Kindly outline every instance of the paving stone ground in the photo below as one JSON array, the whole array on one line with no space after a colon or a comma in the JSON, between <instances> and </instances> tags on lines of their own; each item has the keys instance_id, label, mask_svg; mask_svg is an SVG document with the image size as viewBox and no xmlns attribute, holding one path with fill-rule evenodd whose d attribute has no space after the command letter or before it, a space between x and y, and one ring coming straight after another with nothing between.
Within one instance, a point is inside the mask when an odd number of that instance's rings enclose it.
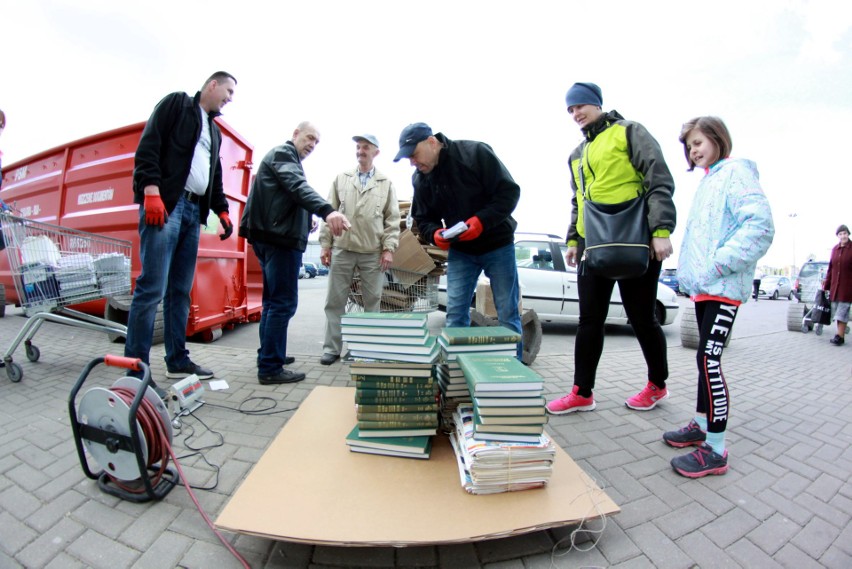
<instances>
[{"instance_id":1,"label":"paving stone ground","mask_svg":"<svg viewBox=\"0 0 852 569\"><path fill-rule=\"evenodd\" d=\"M728 430L730 469L727 475L690 480L673 473L668 461L680 452L661 443L661 432L684 425L693 415L695 391L695 352L678 346L669 347L671 397L651 412L630 411L622 402L642 386L644 365L639 350L605 351L599 369L595 412L553 417L547 427L558 442L622 509L621 514L589 523L569 550L573 528L561 528L517 537L449 546L401 548L352 548L302 545L234 534L224 534L254 568L409 567L573 568L814 567L852 568L852 347L831 347L825 335L777 332L733 340L723 356L732 399L732 415ZM68 400L72 385L91 358L122 350L98 332L46 322L33 339L41 353L39 362L28 362L22 345L12 356L25 372L21 383L12 383L0 369L0 568L227 568L240 566L209 530L183 488L177 488L160 502L136 504L104 494L79 466L68 415ZM345 365L319 366L315 354L297 354L296 368L308 374L306 382L287 386L260 386L255 379L255 350L221 347L214 344L191 344L192 358L212 368L231 385L227 392L207 392L199 420L187 419L173 442L191 484L213 489L196 491L202 507L213 520L293 412L248 416L234 410L254 396L276 404L276 410L294 410L316 385L350 386ZM571 387L572 357L540 356L531 367L545 378L548 395L561 395ZM25 320L11 313L0 320L0 348L7 350ZM101 365L87 380L85 386L109 386L120 374ZM154 378L163 378L162 347L155 347L152 354ZM218 473L190 448L202 448L205 460L220 467Z\"/></svg>"}]
</instances>

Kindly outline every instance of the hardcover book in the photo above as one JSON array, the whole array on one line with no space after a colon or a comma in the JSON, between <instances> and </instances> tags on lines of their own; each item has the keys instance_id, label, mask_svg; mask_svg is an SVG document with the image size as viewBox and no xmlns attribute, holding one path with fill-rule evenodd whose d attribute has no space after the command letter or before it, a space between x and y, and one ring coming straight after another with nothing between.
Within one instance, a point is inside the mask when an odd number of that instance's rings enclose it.
<instances>
[{"instance_id":1,"label":"hardcover book","mask_svg":"<svg viewBox=\"0 0 852 569\"><path fill-rule=\"evenodd\" d=\"M398 413L421 412L428 412L437 413L439 410L439 405L436 401L431 403L403 404L358 404L357 409L358 412L378 413Z\"/></svg>"},{"instance_id":2,"label":"hardcover book","mask_svg":"<svg viewBox=\"0 0 852 569\"><path fill-rule=\"evenodd\" d=\"M348 326L375 326L413 328L427 328L428 313L415 313L407 312L393 313L371 312L363 312L361 313L350 313L341 315L341 324Z\"/></svg>"},{"instance_id":3,"label":"hardcover book","mask_svg":"<svg viewBox=\"0 0 852 569\"><path fill-rule=\"evenodd\" d=\"M401 337L424 338L428 335L428 328L424 327L398 327L376 326L356 326L347 324L342 322L341 330L343 335L370 336L390 336Z\"/></svg>"},{"instance_id":4,"label":"hardcover book","mask_svg":"<svg viewBox=\"0 0 852 569\"><path fill-rule=\"evenodd\" d=\"M436 434L437 427L416 427L394 428L385 428L365 429L359 425L359 438L366 438L401 437L408 437L431 436Z\"/></svg>"},{"instance_id":5,"label":"hardcover book","mask_svg":"<svg viewBox=\"0 0 852 569\"><path fill-rule=\"evenodd\" d=\"M428 427L435 429L438 425L438 419L436 415L427 419L407 420L358 420L357 424L362 435L366 432L371 432L376 430L393 429L424 428Z\"/></svg>"},{"instance_id":6,"label":"hardcover book","mask_svg":"<svg viewBox=\"0 0 852 569\"><path fill-rule=\"evenodd\" d=\"M436 348L431 354L412 354L391 352L390 350L384 351L362 350L355 350L350 347L349 353L352 357L359 358L377 359L386 360L392 360L397 362L426 363L432 363L437 359L438 351ZM377 347L373 346L374 350Z\"/></svg>"},{"instance_id":7,"label":"hardcover book","mask_svg":"<svg viewBox=\"0 0 852 569\"><path fill-rule=\"evenodd\" d=\"M341 339L349 344L356 343L386 344L395 345L423 345L427 343L430 337L427 332L420 336L381 335L348 334L344 331Z\"/></svg>"},{"instance_id":8,"label":"hardcover book","mask_svg":"<svg viewBox=\"0 0 852 569\"><path fill-rule=\"evenodd\" d=\"M380 352L386 354L387 359L399 359L397 356L401 354L411 354L427 356L437 354L438 348L435 338L430 336L424 344L420 345L354 342L349 342L348 347L351 354L356 355L360 352Z\"/></svg>"},{"instance_id":9,"label":"hardcover book","mask_svg":"<svg viewBox=\"0 0 852 569\"><path fill-rule=\"evenodd\" d=\"M394 413L384 412L371 412L365 411L360 408L356 411L356 416L359 422L365 421L390 422L404 424L418 424L420 423L431 424L432 421L436 421L437 411L417 412L398 412Z\"/></svg>"},{"instance_id":10,"label":"hardcover book","mask_svg":"<svg viewBox=\"0 0 852 569\"><path fill-rule=\"evenodd\" d=\"M365 438L360 436L357 424L346 437L346 444L380 450L398 451L410 453L423 454L428 455L431 448L431 438L428 436L406 437L369 437Z\"/></svg>"},{"instance_id":11,"label":"hardcover book","mask_svg":"<svg viewBox=\"0 0 852 569\"><path fill-rule=\"evenodd\" d=\"M497 352L509 352L513 354L517 353L517 343L481 344L462 344L450 345L439 335L438 342L442 349L448 354L471 353L486 353L491 354Z\"/></svg>"},{"instance_id":12,"label":"hardcover book","mask_svg":"<svg viewBox=\"0 0 852 569\"><path fill-rule=\"evenodd\" d=\"M541 377L514 357L464 354L459 356L458 360L473 395L477 396L484 392L506 392L510 396L519 392L542 391L544 382Z\"/></svg>"},{"instance_id":13,"label":"hardcover book","mask_svg":"<svg viewBox=\"0 0 852 569\"><path fill-rule=\"evenodd\" d=\"M413 377L429 377L433 376L433 365L430 363L422 363L391 361L364 360L349 361L350 371L351 374L368 375L406 376Z\"/></svg>"},{"instance_id":14,"label":"hardcover book","mask_svg":"<svg viewBox=\"0 0 852 569\"><path fill-rule=\"evenodd\" d=\"M434 384L436 378L430 377L402 376L386 375L362 375L354 373L350 375L351 380L356 382L358 387L377 388L389 387L394 388L407 385L428 387Z\"/></svg>"},{"instance_id":15,"label":"hardcover book","mask_svg":"<svg viewBox=\"0 0 852 569\"><path fill-rule=\"evenodd\" d=\"M393 457L411 458L425 460L430 458L431 446L428 453L416 453L401 451L378 449L354 444L349 446L350 451L359 453L379 455ZM401 439L406 437L397 437ZM431 437L428 437L431 441Z\"/></svg>"},{"instance_id":16,"label":"hardcover book","mask_svg":"<svg viewBox=\"0 0 852 569\"><path fill-rule=\"evenodd\" d=\"M373 395L369 394L355 394L355 403L359 405L426 405L435 402L438 396L436 392L423 395L401 395L397 394L391 395L386 395L381 393Z\"/></svg>"},{"instance_id":17,"label":"hardcover book","mask_svg":"<svg viewBox=\"0 0 852 569\"><path fill-rule=\"evenodd\" d=\"M541 396L525 397L482 397L478 396L473 398L475 404L478 408L495 407L499 407L503 408L514 407L520 408L538 406L544 407L545 403L545 399Z\"/></svg>"},{"instance_id":18,"label":"hardcover book","mask_svg":"<svg viewBox=\"0 0 852 569\"><path fill-rule=\"evenodd\" d=\"M443 329L440 334L445 344L454 345L491 344L511 343L516 344L522 340L521 335L514 331L503 326L489 326L487 327L448 327Z\"/></svg>"}]
</instances>

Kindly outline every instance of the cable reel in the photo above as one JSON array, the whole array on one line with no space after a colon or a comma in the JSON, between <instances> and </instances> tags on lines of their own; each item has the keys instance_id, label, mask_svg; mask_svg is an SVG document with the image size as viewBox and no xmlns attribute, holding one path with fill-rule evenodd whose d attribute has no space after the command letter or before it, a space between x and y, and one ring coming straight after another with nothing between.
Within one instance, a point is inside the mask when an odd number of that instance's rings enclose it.
<instances>
[{"instance_id":1,"label":"cable reel","mask_svg":"<svg viewBox=\"0 0 852 569\"><path fill-rule=\"evenodd\" d=\"M144 502L165 497L179 481L179 476L168 466L173 432L167 408L151 386L150 368L139 359L108 355L91 361L82 372L71 392L69 399L69 415L80 462L86 477L97 480L100 489L106 493L134 502ZM128 376L117 379L110 388L94 387L85 392L77 405L77 395L93 369L102 363L107 365L143 372L143 379ZM87 455L102 468L97 472L92 472Z\"/></svg>"}]
</instances>

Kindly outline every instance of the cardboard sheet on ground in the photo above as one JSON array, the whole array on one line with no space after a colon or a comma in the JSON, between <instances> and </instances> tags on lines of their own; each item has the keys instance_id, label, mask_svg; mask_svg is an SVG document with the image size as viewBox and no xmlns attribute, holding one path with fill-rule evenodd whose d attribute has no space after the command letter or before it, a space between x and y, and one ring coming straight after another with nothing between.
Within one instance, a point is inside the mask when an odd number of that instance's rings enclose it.
<instances>
[{"instance_id":1,"label":"cardboard sheet on ground","mask_svg":"<svg viewBox=\"0 0 852 569\"><path fill-rule=\"evenodd\" d=\"M558 448L552 478L546 488L490 495L469 495L462 489L452 448L444 434L435 436L430 460L406 459L350 452L344 439L355 423L354 388L317 386L283 428L215 521L217 528L274 539L322 545L379 546L405 546L465 542L511 536L574 523L618 512L618 506L590 479L564 451Z\"/></svg>"}]
</instances>

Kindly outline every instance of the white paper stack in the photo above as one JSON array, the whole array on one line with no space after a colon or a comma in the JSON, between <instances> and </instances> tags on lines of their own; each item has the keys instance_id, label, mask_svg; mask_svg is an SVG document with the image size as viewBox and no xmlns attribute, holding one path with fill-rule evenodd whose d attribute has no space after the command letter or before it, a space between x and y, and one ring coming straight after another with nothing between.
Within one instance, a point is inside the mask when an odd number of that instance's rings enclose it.
<instances>
[{"instance_id":1,"label":"white paper stack","mask_svg":"<svg viewBox=\"0 0 852 569\"><path fill-rule=\"evenodd\" d=\"M462 488L470 494L491 494L539 488L545 486L551 478L553 462L555 458L555 444L544 431L535 443L519 442L486 441L474 439L474 411L472 406L459 404L454 413L455 430L449 436L456 456Z\"/></svg>"}]
</instances>

